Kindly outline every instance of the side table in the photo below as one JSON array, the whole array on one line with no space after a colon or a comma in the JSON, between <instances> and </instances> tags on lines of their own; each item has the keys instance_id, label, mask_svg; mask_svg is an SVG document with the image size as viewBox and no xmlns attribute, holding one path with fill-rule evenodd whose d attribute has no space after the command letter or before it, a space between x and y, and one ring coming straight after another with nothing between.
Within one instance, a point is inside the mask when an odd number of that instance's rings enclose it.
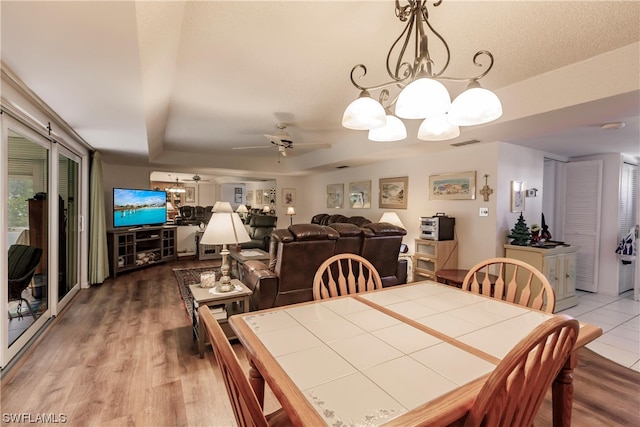
<instances>
[{"instance_id":1,"label":"side table","mask_svg":"<svg viewBox=\"0 0 640 427\"><path fill-rule=\"evenodd\" d=\"M200 323L198 313L199 306L204 305L210 307L226 335L230 339L234 339L235 335L228 322L228 318L233 315L248 312L250 304L250 296L253 292L237 279L232 279L231 282L237 289L233 291L224 293L214 293L210 292L212 288L201 288L199 284L190 285L189 288L192 300L193 309L192 312L192 326L194 339L197 340L200 358L204 358L204 349L207 338L206 332L200 330Z\"/></svg>"}]
</instances>

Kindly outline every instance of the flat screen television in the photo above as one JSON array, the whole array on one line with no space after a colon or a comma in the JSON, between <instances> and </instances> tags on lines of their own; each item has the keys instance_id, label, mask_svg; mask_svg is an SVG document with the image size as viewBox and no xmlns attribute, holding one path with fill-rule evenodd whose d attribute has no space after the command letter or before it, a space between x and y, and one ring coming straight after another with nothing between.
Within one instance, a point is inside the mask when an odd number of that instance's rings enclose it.
<instances>
[{"instance_id":1,"label":"flat screen television","mask_svg":"<svg viewBox=\"0 0 640 427\"><path fill-rule=\"evenodd\" d=\"M136 227L148 225L161 225L166 223L167 218L166 191L135 189L113 188L113 223L114 227Z\"/></svg>"}]
</instances>

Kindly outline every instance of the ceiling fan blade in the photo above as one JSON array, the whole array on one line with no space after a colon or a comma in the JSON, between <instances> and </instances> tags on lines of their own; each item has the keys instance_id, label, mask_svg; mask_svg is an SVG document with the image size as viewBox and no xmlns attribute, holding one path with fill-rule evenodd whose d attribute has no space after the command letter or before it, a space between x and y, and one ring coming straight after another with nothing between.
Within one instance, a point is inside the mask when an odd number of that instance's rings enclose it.
<instances>
[{"instance_id":1,"label":"ceiling fan blade","mask_svg":"<svg viewBox=\"0 0 640 427\"><path fill-rule=\"evenodd\" d=\"M301 147L308 147L327 148L331 148L332 144L328 143L296 143L290 148Z\"/></svg>"},{"instance_id":2,"label":"ceiling fan blade","mask_svg":"<svg viewBox=\"0 0 640 427\"><path fill-rule=\"evenodd\" d=\"M250 146L236 147L232 147L233 150L237 150L254 149L271 149L275 147L266 145L264 146Z\"/></svg>"}]
</instances>

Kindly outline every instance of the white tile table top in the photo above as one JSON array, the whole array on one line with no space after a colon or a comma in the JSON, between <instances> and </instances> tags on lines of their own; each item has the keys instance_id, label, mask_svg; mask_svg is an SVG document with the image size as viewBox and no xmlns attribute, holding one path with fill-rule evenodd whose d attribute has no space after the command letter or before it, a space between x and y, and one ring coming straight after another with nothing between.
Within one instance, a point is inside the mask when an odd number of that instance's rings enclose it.
<instances>
[{"instance_id":1,"label":"white tile table top","mask_svg":"<svg viewBox=\"0 0 640 427\"><path fill-rule=\"evenodd\" d=\"M490 373L496 366L490 355L500 360L522 338L551 315L500 302L434 283L421 282L413 285L386 289L361 295L324 300L316 303L284 307L279 310L246 314L242 318L328 425L379 425ZM464 343L480 351L473 354L467 351ZM479 357L483 352L489 356Z\"/></svg>"}]
</instances>

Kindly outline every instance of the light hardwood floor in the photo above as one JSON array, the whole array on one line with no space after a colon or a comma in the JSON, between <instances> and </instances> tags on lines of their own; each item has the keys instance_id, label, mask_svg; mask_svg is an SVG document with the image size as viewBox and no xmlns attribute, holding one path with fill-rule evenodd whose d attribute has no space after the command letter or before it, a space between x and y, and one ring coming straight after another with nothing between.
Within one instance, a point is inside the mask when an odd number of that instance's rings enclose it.
<instances>
[{"instance_id":1,"label":"light hardwood floor","mask_svg":"<svg viewBox=\"0 0 640 427\"><path fill-rule=\"evenodd\" d=\"M70 426L229 426L235 423L223 383L209 346L204 359L200 359L192 337L190 322L180 296L172 267L204 266L208 263L193 261L179 261L120 275L115 280L109 279L103 284L80 292L67 311L60 316L23 363L10 371L2 381L1 404L3 414L64 414ZM268 411L278 407L269 394L265 404ZM246 361L240 345L235 344L240 359Z\"/></svg>"},{"instance_id":2,"label":"light hardwood floor","mask_svg":"<svg viewBox=\"0 0 640 427\"><path fill-rule=\"evenodd\" d=\"M69 307L54 323L27 356L3 378L0 391L1 425L10 425L5 419L6 414L28 414L32 419L41 414L64 415L67 419L66 426L97 426L113 427L132 426L231 426L235 423L225 389L210 348L206 350L204 359L200 359L191 332L190 322L183 305L172 269L210 265L215 261L200 262L183 260L120 275L115 280L109 279L102 285L81 291ZM640 374L593 354L588 359L586 354L575 374L573 426L618 426L637 425L640 414ZM536 426L550 426L550 393L536 420ZM278 408L278 403L267 388L265 399L266 411L270 412ZM247 367L242 347L236 342L233 347Z\"/></svg>"}]
</instances>

